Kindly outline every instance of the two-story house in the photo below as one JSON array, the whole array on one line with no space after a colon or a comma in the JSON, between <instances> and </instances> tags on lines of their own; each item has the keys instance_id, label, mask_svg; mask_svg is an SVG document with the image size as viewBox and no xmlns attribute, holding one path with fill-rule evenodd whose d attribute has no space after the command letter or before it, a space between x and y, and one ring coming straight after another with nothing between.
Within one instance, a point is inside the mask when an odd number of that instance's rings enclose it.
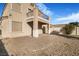
<instances>
[{"instance_id":1,"label":"two-story house","mask_svg":"<svg viewBox=\"0 0 79 59\"><path fill-rule=\"evenodd\" d=\"M3 9L2 22L1 24L2 28L2 37L5 38L11 38L23 36L30 36L37 37L41 34L50 32L49 31L49 20L50 18L46 15L41 12L36 6L35 4L31 3L8 3L7 5L6 3L4 10Z\"/></svg>"}]
</instances>

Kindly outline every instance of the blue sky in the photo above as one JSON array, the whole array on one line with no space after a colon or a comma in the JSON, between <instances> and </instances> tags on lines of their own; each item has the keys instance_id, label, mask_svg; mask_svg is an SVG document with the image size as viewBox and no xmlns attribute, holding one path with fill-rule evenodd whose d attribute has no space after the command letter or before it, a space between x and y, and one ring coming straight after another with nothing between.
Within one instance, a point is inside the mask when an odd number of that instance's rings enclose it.
<instances>
[{"instance_id":1,"label":"blue sky","mask_svg":"<svg viewBox=\"0 0 79 59\"><path fill-rule=\"evenodd\" d=\"M36 4L39 9L45 14L49 16L50 16L51 20L50 23L55 24L63 24L71 22L79 21L79 4L77 3L38 3ZM0 3L0 16L1 16L4 6L4 4L2 3Z\"/></svg>"},{"instance_id":2,"label":"blue sky","mask_svg":"<svg viewBox=\"0 0 79 59\"><path fill-rule=\"evenodd\" d=\"M5 3L4 5L4 3L0 3L0 17L2 15L2 11L3 11Z\"/></svg>"},{"instance_id":3,"label":"blue sky","mask_svg":"<svg viewBox=\"0 0 79 59\"><path fill-rule=\"evenodd\" d=\"M46 13L45 14L49 15L51 17L51 21L50 21L52 24L65 24L70 22L75 22L75 21L78 21L79 22L79 3L45 3L45 4L38 4L38 6L41 5L41 7L39 7L41 11L41 10ZM42 8L41 8L42 7ZM45 10L44 9L45 9ZM48 12L49 11L49 12Z\"/></svg>"}]
</instances>

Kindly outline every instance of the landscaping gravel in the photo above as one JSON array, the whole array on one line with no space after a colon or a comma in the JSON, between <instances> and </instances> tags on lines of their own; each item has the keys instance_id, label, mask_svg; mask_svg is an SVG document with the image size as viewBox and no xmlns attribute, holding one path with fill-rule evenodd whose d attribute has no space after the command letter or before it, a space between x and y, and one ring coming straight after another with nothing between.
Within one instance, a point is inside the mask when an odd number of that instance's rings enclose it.
<instances>
[{"instance_id":1,"label":"landscaping gravel","mask_svg":"<svg viewBox=\"0 0 79 59\"><path fill-rule=\"evenodd\" d=\"M5 45L5 47L7 50L9 54L10 55L15 56L13 55L17 56L21 56L19 55L24 56L78 56L79 54L79 40L74 38L74 39L64 37L56 35L49 35L45 34L43 35L39 36L41 37L36 38L25 36L27 37L22 37L11 39L6 39L2 40Z\"/></svg>"}]
</instances>

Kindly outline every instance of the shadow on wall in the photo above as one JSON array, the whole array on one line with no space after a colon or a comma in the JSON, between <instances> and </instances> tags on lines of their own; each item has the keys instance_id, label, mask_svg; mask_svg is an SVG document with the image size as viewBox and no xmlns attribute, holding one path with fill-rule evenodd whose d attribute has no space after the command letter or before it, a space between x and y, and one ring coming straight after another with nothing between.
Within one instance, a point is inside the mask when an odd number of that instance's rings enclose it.
<instances>
[{"instance_id":1,"label":"shadow on wall","mask_svg":"<svg viewBox=\"0 0 79 59\"><path fill-rule=\"evenodd\" d=\"M8 56L8 52L6 50L2 41L0 39L0 56Z\"/></svg>"},{"instance_id":2,"label":"shadow on wall","mask_svg":"<svg viewBox=\"0 0 79 59\"><path fill-rule=\"evenodd\" d=\"M33 37L33 21L31 22L26 23L30 26L31 30L31 34ZM29 30L30 30L30 29L29 28ZM30 32L29 31L29 33L30 33Z\"/></svg>"}]
</instances>

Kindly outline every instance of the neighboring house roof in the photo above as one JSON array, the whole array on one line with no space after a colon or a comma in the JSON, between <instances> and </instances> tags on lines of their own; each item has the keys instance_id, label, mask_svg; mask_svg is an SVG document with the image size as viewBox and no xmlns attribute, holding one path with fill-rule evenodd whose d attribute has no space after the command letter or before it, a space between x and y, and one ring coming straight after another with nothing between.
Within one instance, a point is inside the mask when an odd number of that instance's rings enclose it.
<instances>
[{"instance_id":1,"label":"neighboring house roof","mask_svg":"<svg viewBox=\"0 0 79 59\"><path fill-rule=\"evenodd\" d=\"M50 28L55 27L63 27L67 24L58 24L54 25L52 24L51 23Z\"/></svg>"}]
</instances>

